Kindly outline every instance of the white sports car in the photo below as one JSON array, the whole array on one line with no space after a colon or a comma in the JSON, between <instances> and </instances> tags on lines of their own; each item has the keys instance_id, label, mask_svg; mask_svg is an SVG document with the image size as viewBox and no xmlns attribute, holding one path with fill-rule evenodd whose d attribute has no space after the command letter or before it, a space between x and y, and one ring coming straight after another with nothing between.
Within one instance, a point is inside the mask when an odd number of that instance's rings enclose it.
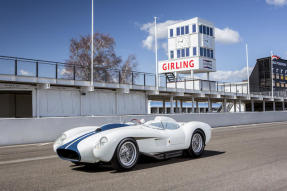
<instances>
[{"instance_id":1,"label":"white sports car","mask_svg":"<svg viewBox=\"0 0 287 191\"><path fill-rule=\"evenodd\" d=\"M158 116L153 120L146 122L143 120L133 120L133 122L118 124L108 124L100 127L94 126L89 126L74 128L63 133L54 143L54 150L58 155L62 159L70 161L76 164L85 163L111 162L115 169L132 169L136 164L140 154L145 155L159 159L164 159L182 155L184 152L193 157L199 157L203 152L206 144L210 141L211 135L211 127L207 124L200 122L177 123L173 118Z\"/></svg>"}]
</instances>

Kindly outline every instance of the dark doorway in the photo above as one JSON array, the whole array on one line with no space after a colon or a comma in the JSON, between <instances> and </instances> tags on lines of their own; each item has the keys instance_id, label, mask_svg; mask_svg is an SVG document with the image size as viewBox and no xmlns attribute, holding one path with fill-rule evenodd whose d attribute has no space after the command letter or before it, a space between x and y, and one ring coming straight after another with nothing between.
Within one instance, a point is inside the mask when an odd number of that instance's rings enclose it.
<instances>
[{"instance_id":1,"label":"dark doorway","mask_svg":"<svg viewBox=\"0 0 287 191\"><path fill-rule=\"evenodd\" d=\"M0 91L0 117L3 118L28 118L32 117L32 92L30 91Z\"/></svg>"}]
</instances>

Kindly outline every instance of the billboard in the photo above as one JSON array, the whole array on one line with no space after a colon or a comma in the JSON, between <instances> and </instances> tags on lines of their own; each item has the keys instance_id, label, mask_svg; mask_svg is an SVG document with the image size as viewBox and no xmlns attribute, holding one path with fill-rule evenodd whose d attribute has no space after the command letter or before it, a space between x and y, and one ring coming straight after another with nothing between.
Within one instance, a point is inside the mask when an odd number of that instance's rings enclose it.
<instances>
[{"instance_id":1,"label":"billboard","mask_svg":"<svg viewBox=\"0 0 287 191\"><path fill-rule=\"evenodd\" d=\"M161 61L158 62L158 72L161 73L168 73L173 72L188 71L193 70L196 72L204 71L206 72L211 71L215 71L216 70L215 65L215 61L213 61L208 59L197 57L188 57L190 58L177 59Z\"/></svg>"}]
</instances>

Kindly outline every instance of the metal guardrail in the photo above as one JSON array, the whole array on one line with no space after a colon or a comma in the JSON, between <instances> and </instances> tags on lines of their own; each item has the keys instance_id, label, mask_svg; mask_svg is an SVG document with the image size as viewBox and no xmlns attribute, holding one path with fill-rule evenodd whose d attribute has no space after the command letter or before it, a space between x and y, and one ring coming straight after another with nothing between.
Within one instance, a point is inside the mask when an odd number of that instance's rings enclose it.
<instances>
[{"instance_id":1,"label":"metal guardrail","mask_svg":"<svg viewBox=\"0 0 287 191\"><path fill-rule=\"evenodd\" d=\"M86 81L90 81L90 67L81 66L72 64L50 61L4 56L0 56L0 74L8 75L23 76L57 79L73 80ZM247 83L242 82L240 83L233 83L213 81L198 79L187 79L175 78L175 82L169 82L167 78L164 74L159 74L159 88L172 88L188 90L195 90L211 92L219 92L241 94L249 94L249 89ZM152 73L139 72L133 71L130 72L121 70L104 68L95 66L94 73L94 82L109 83L113 83L134 85L154 87L156 86L156 75ZM287 91L274 91L273 96L282 97L287 97ZM260 95L271 96L271 91L269 92L251 92L255 95Z\"/></svg>"},{"instance_id":2,"label":"metal guardrail","mask_svg":"<svg viewBox=\"0 0 287 191\"><path fill-rule=\"evenodd\" d=\"M72 64L50 61L39 60L23 58L15 57L0 56L0 74L20 76L39 77L43 78L58 79L73 80L86 81L90 81L90 67L81 66ZM156 78L155 74L150 73L138 72L133 71L131 72L121 70L104 68L102 67L94 67L94 82L116 83L125 84L135 85L150 86L156 86L155 82Z\"/></svg>"}]
</instances>

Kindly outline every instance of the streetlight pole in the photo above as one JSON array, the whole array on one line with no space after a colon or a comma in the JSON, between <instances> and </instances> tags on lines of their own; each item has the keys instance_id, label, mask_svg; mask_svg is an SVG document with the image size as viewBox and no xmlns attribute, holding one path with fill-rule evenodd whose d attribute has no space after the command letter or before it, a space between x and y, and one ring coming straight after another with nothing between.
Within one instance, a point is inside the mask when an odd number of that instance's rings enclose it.
<instances>
[{"instance_id":1,"label":"streetlight pole","mask_svg":"<svg viewBox=\"0 0 287 191\"><path fill-rule=\"evenodd\" d=\"M250 96L250 89L249 74L249 70L248 55L248 45L246 42L246 58L247 72L247 77L248 83L247 92Z\"/></svg>"},{"instance_id":2,"label":"streetlight pole","mask_svg":"<svg viewBox=\"0 0 287 191\"><path fill-rule=\"evenodd\" d=\"M155 61L156 65L156 90L158 90L159 86L158 70L158 62L157 47L157 25L156 27L157 23L157 17L154 17L154 27L155 33L154 31L155 45L155 59L156 63Z\"/></svg>"},{"instance_id":3,"label":"streetlight pole","mask_svg":"<svg viewBox=\"0 0 287 191\"><path fill-rule=\"evenodd\" d=\"M91 1L92 5L92 11L91 18L92 16L91 21L91 76L90 83L92 89L93 87L93 69L94 71L93 65L94 49L94 38L93 40L94 34L94 0L91 0L92 2Z\"/></svg>"},{"instance_id":4,"label":"streetlight pole","mask_svg":"<svg viewBox=\"0 0 287 191\"><path fill-rule=\"evenodd\" d=\"M273 89L274 85L273 78L273 62L272 61L273 51L271 51L271 62L270 60L271 64L270 62L271 77L271 89L272 99L274 95L274 90Z\"/></svg>"}]
</instances>

